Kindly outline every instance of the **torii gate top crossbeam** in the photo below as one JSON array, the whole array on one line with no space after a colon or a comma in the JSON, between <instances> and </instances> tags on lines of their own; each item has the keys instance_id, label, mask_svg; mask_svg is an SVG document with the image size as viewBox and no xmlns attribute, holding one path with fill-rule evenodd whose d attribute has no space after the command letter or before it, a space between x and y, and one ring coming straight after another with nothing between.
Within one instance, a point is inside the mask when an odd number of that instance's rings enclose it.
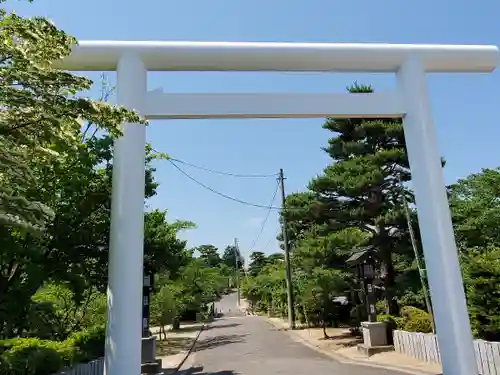
<instances>
[{"instance_id":1,"label":"torii gate top crossbeam","mask_svg":"<svg viewBox=\"0 0 500 375\"><path fill-rule=\"evenodd\" d=\"M497 66L500 54L497 46L458 45L362 44L304 43L209 42L165 41L81 41L74 49L71 55L57 66L64 69L78 71L115 71L119 60L125 54L138 54L148 71L266 71L343 72L396 72L412 53L418 56L425 72L491 72Z\"/></svg>"}]
</instances>

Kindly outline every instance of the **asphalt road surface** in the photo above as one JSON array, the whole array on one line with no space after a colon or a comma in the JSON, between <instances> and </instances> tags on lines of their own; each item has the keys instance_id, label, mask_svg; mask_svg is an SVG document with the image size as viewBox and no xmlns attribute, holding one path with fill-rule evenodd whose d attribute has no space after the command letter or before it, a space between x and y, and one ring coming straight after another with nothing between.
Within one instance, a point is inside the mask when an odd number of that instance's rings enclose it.
<instances>
[{"instance_id":1,"label":"asphalt road surface","mask_svg":"<svg viewBox=\"0 0 500 375\"><path fill-rule=\"evenodd\" d=\"M219 301L215 302L215 308L217 312L219 312L223 313L226 317L229 316L237 315L242 316L240 315L239 310L237 302L237 293L233 293L226 295Z\"/></svg>"},{"instance_id":2,"label":"asphalt road surface","mask_svg":"<svg viewBox=\"0 0 500 375\"><path fill-rule=\"evenodd\" d=\"M250 316L244 316L239 313L233 313L235 298L231 295L222 300L220 307L231 309L231 317L225 316L212 323L201 335L190 357L183 368L188 374L203 375L274 375L278 374L299 375L401 375L401 373L380 369L346 364L342 364L290 338L286 332L277 330L262 317Z\"/></svg>"}]
</instances>

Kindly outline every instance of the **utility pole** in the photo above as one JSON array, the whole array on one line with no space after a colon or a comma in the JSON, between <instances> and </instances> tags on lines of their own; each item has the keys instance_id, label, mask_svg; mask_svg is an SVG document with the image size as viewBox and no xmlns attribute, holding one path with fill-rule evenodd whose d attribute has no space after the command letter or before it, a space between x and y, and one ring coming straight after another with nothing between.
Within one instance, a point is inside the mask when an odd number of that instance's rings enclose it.
<instances>
[{"instance_id":1,"label":"utility pole","mask_svg":"<svg viewBox=\"0 0 500 375\"><path fill-rule=\"evenodd\" d=\"M237 302L238 308L240 305L240 284L239 265L239 247L238 240L239 239L235 238L234 243L235 267L236 278L237 290Z\"/></svg>"},{"instance_id":2,"label":"utility pole","mask_svg":"<svg viewBox=\"0 0 500 375\"><path fill-rule=\"evenodd\" d=\"M286 220L284 214L282 217L282 232L284 247L285 257L286 279L287 290L288 306L288 321L290 329L295 329L295 321L294 300L292 278L291 266L290 261L289 246L287 232ZM280 169L279 176L279 182L281 187L282 205L283 210L285 206L284 174L283 169Z\"/></svg>"},{"instance_id":3,"label":"utility pole","mask_svg":"<svg viewBox=\"0 0 500 375\"><path fill-rule=\"evenodd\" d=\"M407 203L406 197L403 190L402 197L405 211L405 215L410 236L411 242L415 257L420 278L422 289L424 294L424 298L428 313L429 314L432 326L432 332L435 333L435 324L433 311L429 293L427 286L427 282L426 271L422 264L418 250L414 232L412 226L408 201ZM399 177L399 182L403 188L401 177Z\"/></svg>"}]
</instances>

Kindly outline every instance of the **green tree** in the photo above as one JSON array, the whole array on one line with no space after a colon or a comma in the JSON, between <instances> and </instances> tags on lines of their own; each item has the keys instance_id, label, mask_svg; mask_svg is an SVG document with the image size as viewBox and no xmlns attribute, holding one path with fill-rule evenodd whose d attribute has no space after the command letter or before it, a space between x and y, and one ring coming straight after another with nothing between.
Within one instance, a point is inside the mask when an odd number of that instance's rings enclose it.
<instances>
[{"instance_id":1,"label":"green tree","mask_svg":"<svg viewBox=\"0 0 500 375\"><path fill-rule=\"evenodd\" d=\"M491 245L500 246L500 234L498 230L498 223L500 223L500 168L494 169L483 169L480 173L476 173L458 181L449 187L449 199L457 242L461 251L465 251L470 247Z\"/></svg>"},{"instance_id":2,"label":"green tree","mask_svg":"<svg viewBox=\"0 0 500 375\"><path fill-rule=\"evenodd\" d=\"M272 264L282 262L284 261L284 254L282 253L272 253L274 254L270 254L267 258L266 261L268 264Z\"/></svg>"},{"instance_id":3,"label":"green tree","mask_svg":"<svg viewBox=\"0 0 500 375\"><path fill-rule=\"evenodd\" d=\"M221 262L222 261L219 255L217 247L213 245L201 245L199 246L194 249L200 253L200 258L207 267L218 267Z\"/></svg>"},{"instance_id":4,"label":"green tree","mask_svg":"<svg viewBox=\"0 0 500 375\"><path fill-rule=\"evenodd\" d=\"M267 263L267 259L264 253L263 252L255 251L257 252L252 252L249 257L250 259L250 263L248 269L249 274L253 276L257 276L262 270L263 268Z\"/></svg>"},{"instance_id":5,"label":"green tree","mask_svg":"<svg viewBox=\"0 0 500 375\"><path fill-rule=\"evenodd\" d=\"M287 301L286 283L284 277L285 273L283 261L265 266L257 276L244 279L242 283L242 295L248 300L255 311L259 311L273 315L286 315Z\"/></svg>"},{"instance_id":6,"label":"green tree","mask_svg":"<svg viewBox=\"0 0 500 375\"><path fill-rule=\"evenodd\" d=\"M227 278L220 273L220 267L208 268L201 259L193 258L190 262L181 268L178 275L174 278L170 278L168 274L158 278L157 287L161 291L159 296L154 295L154 310L153 314L160 323L160 319L172 320L173 328L176 329L180 327L181 319L186 316L194 318L193 314L206 314L208 309L208 305L212 303L218 299L227 285ZM167 311L162 311L162 309L167 309Z\"/></svg>"},{"instance_id":7,"label":"green tree","mask_svg":"<svg viewBox=\"0 0 500 375\"><path fill-rule=\"evenodd\" d=\"M346 260L350 257L352 250L361 247L369 241L370 235L355 227L348 227L344 229L329 232L323 228L318 226L313 226L307 231L297 243L292 255L292 261L295 268L299 268L309 272L318 267L323 268L346 269Z\"/></svg>"},{"instance_id":8,"label":"green tree","mask_svg":"<svg viewBox=\"0 0 500 375\"><path fill-rule=\"evenodd\" d=\"M186 299L182 292L182 287L177 283L170 283L162 286L157 293L154 293L151 299L150 314L151 325L159 327L159 339L166 338L166 326L176 324L176 321L186 308Z\"/></svg>"},{"instance_id":9,"label":"green tree","mask_svg":"<svg viewBox=\"0 0 500 375\"><path fill-rule=\"evenodd\" d=\"M461 256L461 262L472 328L476 337L491 341L500 341L500 319L498 301L498 290L500 283L500 238L498 232L498 224L500 220L500 168L484 169L479 173L474 173L458 181L449 187L449 199L457 242Z\"/></svg>"},{"instance_id":10,"label":"green tree","mask_svg":"<svg viewBox=\"0 0 500 375\"><path fill-rule=\"evenodd\" d=\"M283 223L283 219L286 219L288 240L289 244L292 249L296 247L297 242L306 234L311 227L319 223L318 212L321 209L318 203L317 197L315 193L310 191L305 192L293 193L286 196L284 208L280 213L280 222ZM283 241L282 234L281 231L276 238L280 241ZM280 246L283 250L283 245Z\"/></svg>"},{"instance_id":11,"label":"green tree","mask_svg":"<svg viewBox=\"0 0 500 375\"><path fill-rule=\"evenodd\" d=\"M167 272L174 277L181 267L187 264L192 259L192 253L186 250L186 246L187 242L178 238L178 232L182 230L195 228L195 224L188 221L175 221L170 224L167 221L167 211L153 210L145 214L145 222L144 251L145 255L144 262L145 272L153 274L160 272Z\"/></svg>"},{"instance_id":12,"label":"green tree","mask_svg":"<svg viewBox=\"0 0 500 375\"><path fill-rule=\"evenodd\" d=\"M468 254L462 257L463 274L471 321L471 326L476 337L490 341L500 341L500 301L499 297L500 283L500 248L492 245L485 248L477 248L469 249Z\"/></svg>"},{"instance_id":13,"label":"green tree","mask_svg":"<svg viewBox=\"0 0 500 375\"><path fill-rule=\"evenodd\" d=\"M319 321L323 329L324 338L329 338L325 328L331 324L337 327L339 305L335 300L336 297L343 296L348 288L352 285L351 279L351 275L336 269L327 269L316 267L308 276L303 288L303 293L299 296L299 300L303 307L303 311L306 312L306 319L310 320L311 316L307 317L311 313L315 314L314 319Z\"/></svg>"},{"instance_id":14,"label":"green tree","mask_svg":"<svg viewBox=\"0 0 500 375\"><path fill-rule=\"evenodd\" d=\"M54 219L47 223L45 232L36 236L30 233L22 233L8 225L0 225L0 304L0 327L9 327L10 332L3 332L4 335L11 336L14 328L21 329L28 321L24 318L30 309L31 298L45 281L64 282L73 290L76 303L80 303L87 289L94 288L104 292L107 282L107 272L111 198L112 150L112 140L108 135L100 138L92 138L81 144L76 151L58 158L59 162L54 164L50 173L40 174L40 189L30 189L30 196L48 206L54 214ZM145 187L147 197L154 196L156 185L153 179L154 169L148 165L154 156L150 153L147 158L147 169ZM146 239L146 254L152 253L148 243L149 233ZM16 294L16 299L9 298Z\"/></svg>"},{"instance_id":15,"label":"green tree","mask_svg":"<svg viewBox=\"0 0 500 375\"><path fill-rule=\"evenodd\" d=\"M107 249L109 226L110 185L112 149L112 138L120 135L119 125L124 121L143 122L136 114L123 108L110 105L102 101L83 98L78 93L90 89L92 81L54 68L52 63L68 55L76 41L42 17L23 18L0 9L1 39L0 100L2 107L0 122L0 273L0 330L2 335L12 335L23 331L27 323L26 315L32 310L31 298L46 280L61 281L70 284L76 302L82 299L86 290L92 287L103 288L106 282ZM88 139L82 129L90 126L110 136ZM154 194L154 184L146 187L147 194ZM146 180L152 177L149 169Z\"/></svg>"},{"instance_id":16,"label":"green tree","mask_svg":"<svg viewBox=\"0 0 500 375\"><path fill-rule=\"evenodd\" d=\"M31 310L29 322L31 324L27 331L27 335L49 339L64 340L74 333L90 327L94 327L105 324L106 318L106 298L105 294L90 289L86 291L83 300L78 303L75 300L74 294L71 289L66 286L59 284L52 284L48 283L38 290L33 297L34 305L35 309ZM44 304L51 309L40 309Z\"/></svg>"},{"instance_id":17,"label":"green tree","mask_svg":"<svg viewBox=\"0 0 500 375\"><path fill-rule=\"evenodd\" d=\"M222 262L228 267L234 270L237 269L241 270L243 267L243 258L241 254L238 249L234 246L230 245L225 248L225 249L222 256Z\"/></svg>"},{"instance_id":18,"label":"green tree","mask_svg":"<svg viewBox=\"0 0 500 375\"><path fill-rule=\"evenodd\" d=\"M43 233L42 229L55 214L44 202L32 198L31 190L50 189L50 185L42 185L39 177L55 174L61 163L61 158L70 153L77 152L80 145L80 130L85 120L114 136L120 135L119 125L126 120L136 122L142 121L133 112L101 102L77 96L78 92L89 90L92 81L54 68L52 63L68 55L76 40L57 28L49 21L40 17L23 18L0 9L0 56L0 77L2 81L0 88L0 104L2 108L0 120L0 223L16 230Z\"/></svg>"}]
</instances>

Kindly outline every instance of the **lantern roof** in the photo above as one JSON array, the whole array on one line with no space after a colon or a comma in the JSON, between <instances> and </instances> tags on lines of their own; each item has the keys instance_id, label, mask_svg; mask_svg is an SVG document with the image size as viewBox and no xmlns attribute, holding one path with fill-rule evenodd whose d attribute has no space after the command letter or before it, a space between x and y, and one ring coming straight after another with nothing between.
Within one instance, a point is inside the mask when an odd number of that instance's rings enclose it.
<instances>
[{"instance_id":1,"label":"lantern roof","mask_svg":"<svg viewBox=\"0 0 500 375\"><path fill-rule=\"evenodd\" d=\"M347 265L352 266L358 265L364 263L366 260L374 258L374 254L376 249L376 247L372 245L366 247L360 248L353 250L352 254L346 261Z\"/></svg>"}]
</instances>

